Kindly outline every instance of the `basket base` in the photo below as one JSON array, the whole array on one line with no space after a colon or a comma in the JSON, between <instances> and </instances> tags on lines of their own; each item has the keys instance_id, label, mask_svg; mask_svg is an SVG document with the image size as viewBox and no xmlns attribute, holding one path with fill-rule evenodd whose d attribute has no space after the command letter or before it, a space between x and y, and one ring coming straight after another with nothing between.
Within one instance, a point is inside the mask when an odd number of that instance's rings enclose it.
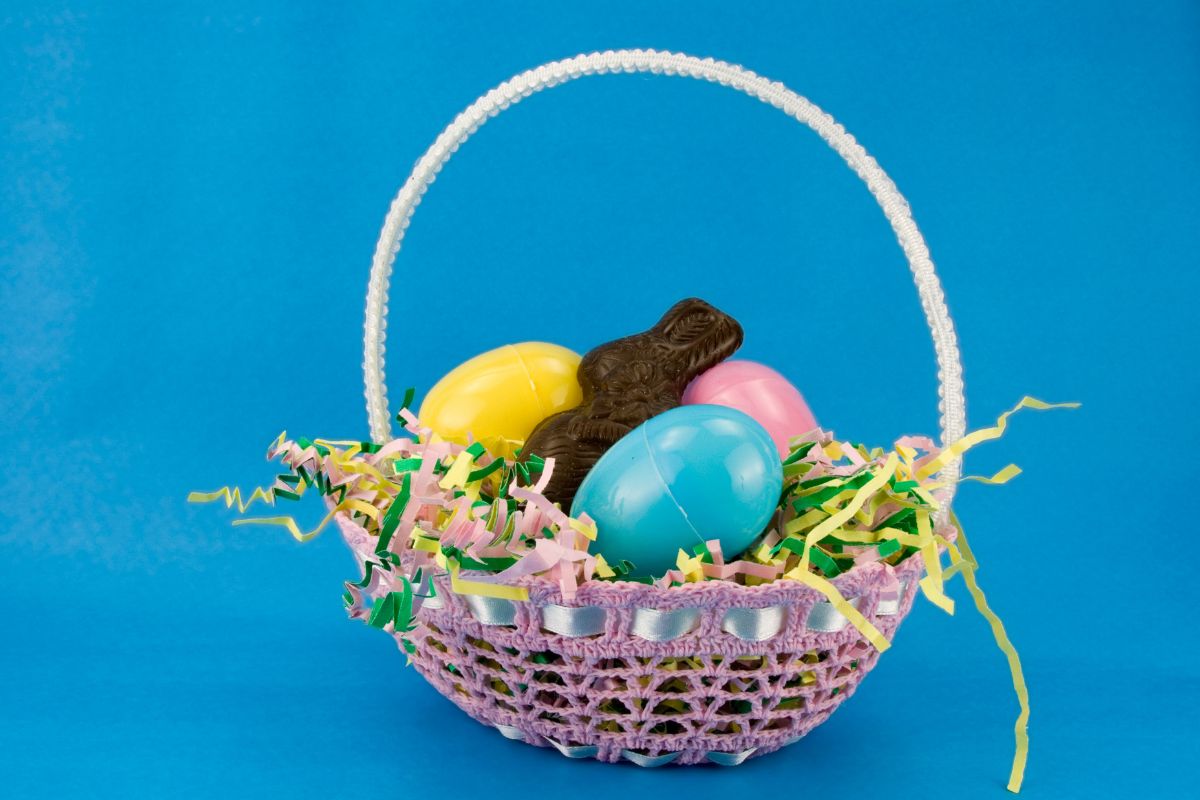
<instances>
[{"instance_id":1,"label":"basket base","mask_svg":"<svg viewBox=\"0 0 1200 800\"><path fill-rule=\"evenodd\" d=\"M416 644L413 665L436 689L474 719L497 730L507 738L554 749L566 757L632 763L645 767L711 763L730 767L793 744L826 719L846 700L876 663L880 654L852 627L800 641L744 642L719 654L689 655L620 656L595 642L544 636L530 638L513 628L487 624L441 609L423 609L410 640ZM917 581L910 581L892 615L875 618L876 625L890 639L911 607Z\"/></svg>"},{"instance_id":2,"label":"basket base","mask_svg":"<svg viewBox=\"0 0 1200 800\"><path fill-rule=\"evenodd\" d=\"M515 727L507 726L495 726L500 734L509 739L532 743L539 746L551 746L565 757L576 759L595 759L613 762L625 760L643 767L652 768L674 763L688 764L709 762L722 766L736 766L756 755L761 755L774 750L766 750L761 746L751 747L740 752L712 751L705 752L702 759L695 759L694 754L687 751L676 751L652 756L632 750L620 750L614 759L599 759L600 747L596 745L566 746L546 737L531 737ZM773 749L779 749L798 741L803 736L796 736Z\"/></svg>"}]
</instances>

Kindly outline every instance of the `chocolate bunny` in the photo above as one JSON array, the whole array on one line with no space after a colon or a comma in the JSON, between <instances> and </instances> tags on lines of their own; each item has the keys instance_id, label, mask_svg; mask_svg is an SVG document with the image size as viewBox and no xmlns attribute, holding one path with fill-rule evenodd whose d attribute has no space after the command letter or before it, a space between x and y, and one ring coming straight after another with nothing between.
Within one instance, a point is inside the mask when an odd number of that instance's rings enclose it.
<instances>
[{"instance_id":1,"label":"chocolate bunny","mask_svg":"<svg viewBox=\"0 0 1200 800\"><path fill-rule=\"evenodd\" d=\"M546 418L533 431L521 450L524 458L531 454L556 460L544 495L568 510L585 475L612 445L647 419L681 404L682 392L695 377L732 355L742 343L744 333L737 321L702 300L691 298L675 303L652 329L598 346L584 356L578 369L578 379L584 393L581 405Z\"/></svg>"}]
</instances>

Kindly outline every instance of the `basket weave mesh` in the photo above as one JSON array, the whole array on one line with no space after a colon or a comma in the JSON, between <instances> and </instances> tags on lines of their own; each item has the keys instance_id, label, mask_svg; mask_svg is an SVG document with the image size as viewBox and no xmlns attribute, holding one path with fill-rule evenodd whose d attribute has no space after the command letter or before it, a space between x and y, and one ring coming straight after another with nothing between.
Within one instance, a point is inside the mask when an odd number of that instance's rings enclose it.
<instances>
[{"instance_id":1,"label":"basket weave mesh","mask_svg":"<svg viewBox=\"0 0 1200 800\"><path fill-rule=\"evenodd\" d=\"M610 761L629 760L647 766L712 762L731 764L790 745L825 720L855 689L877 661L879 652L814 590L797 582L780 581L751 588L719 580L664 589L629 582L584 584L570 603L565 603L557 586L546 580L528 579L529 602L514 602L456 595L443 576L435 578L439 602L422 606L408 638L416 647L412 663L433 687L477 721L530 744L555 747L565 755ZM920 559L909 559L894 569L879 563L859 566L833 582L889 640L911 607L921 569ZM592 635L564 635L545 628L570 610L583 609L592 621L603 618ZM374 540L349 519L338 518L345 540L362 560L370 556ZM774 621L768 626L736 626L730 621L757 615ZM880 599L898 580L903 588L897 599ZM760 641L742 637L772 634Z\"/></svg>"}]
</instances>

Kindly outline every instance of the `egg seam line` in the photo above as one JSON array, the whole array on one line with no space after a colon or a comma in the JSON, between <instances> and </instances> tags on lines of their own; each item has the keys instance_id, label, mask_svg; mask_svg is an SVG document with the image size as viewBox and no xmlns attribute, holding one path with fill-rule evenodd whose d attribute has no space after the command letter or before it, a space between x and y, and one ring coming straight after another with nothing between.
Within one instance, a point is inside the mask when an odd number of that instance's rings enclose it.
<instances>
[{"instance_id":1,"label":"egg seam line","mask_svg":"<svg viewBox=\"0 0 1200 800\"><path fill-rule=\"evenodd\" d=\"M547 418L546 410L539 393L538 388L531 371L523 356L518 348L509 345L516 357L529 383L530 388L534 398L539 408L539 416L543 419Z\"/></svg>"},{"instance_id":2,"label":"egg seam line","mask_svg":"<svg viewBox=\"0 0 1200 800\"><path fill-rule=\"evenodd\" d=\"M671 500L692 532L700 543L704 543L705 539L700 534L691 521L686 511L672 492L662 474L649 441L647 426L643 424L642 429L645 448L654 472L660 483L665 493Z\"/></svg>"}]
</instances>

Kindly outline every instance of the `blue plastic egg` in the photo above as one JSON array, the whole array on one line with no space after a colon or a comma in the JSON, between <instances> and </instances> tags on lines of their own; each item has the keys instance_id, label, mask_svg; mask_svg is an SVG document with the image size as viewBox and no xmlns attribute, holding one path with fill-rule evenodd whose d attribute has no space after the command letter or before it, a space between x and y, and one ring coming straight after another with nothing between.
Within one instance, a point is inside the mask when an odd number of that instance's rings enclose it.
<instances>
[{"instance_id":1,"label":"blue plastic egg","mask_svg":"<svg viewBox=\"0 0 1200 800\"><path fill-rule=\"evenodd\" d=\"M624 436L603 455L585 478L575 498L571 512L574 517L586 512L598 524L595 548L610 564L628 560L636 564L635 574L659 576L675 566L679 548L691 554L694 545L713 539L720 540L723 554L729 559L746 549L767 525L780 500L783 478L781 461L771 435L749 415L731 408L714 405L681 406L654 417Z\"/></svg>"}]
</instances>

